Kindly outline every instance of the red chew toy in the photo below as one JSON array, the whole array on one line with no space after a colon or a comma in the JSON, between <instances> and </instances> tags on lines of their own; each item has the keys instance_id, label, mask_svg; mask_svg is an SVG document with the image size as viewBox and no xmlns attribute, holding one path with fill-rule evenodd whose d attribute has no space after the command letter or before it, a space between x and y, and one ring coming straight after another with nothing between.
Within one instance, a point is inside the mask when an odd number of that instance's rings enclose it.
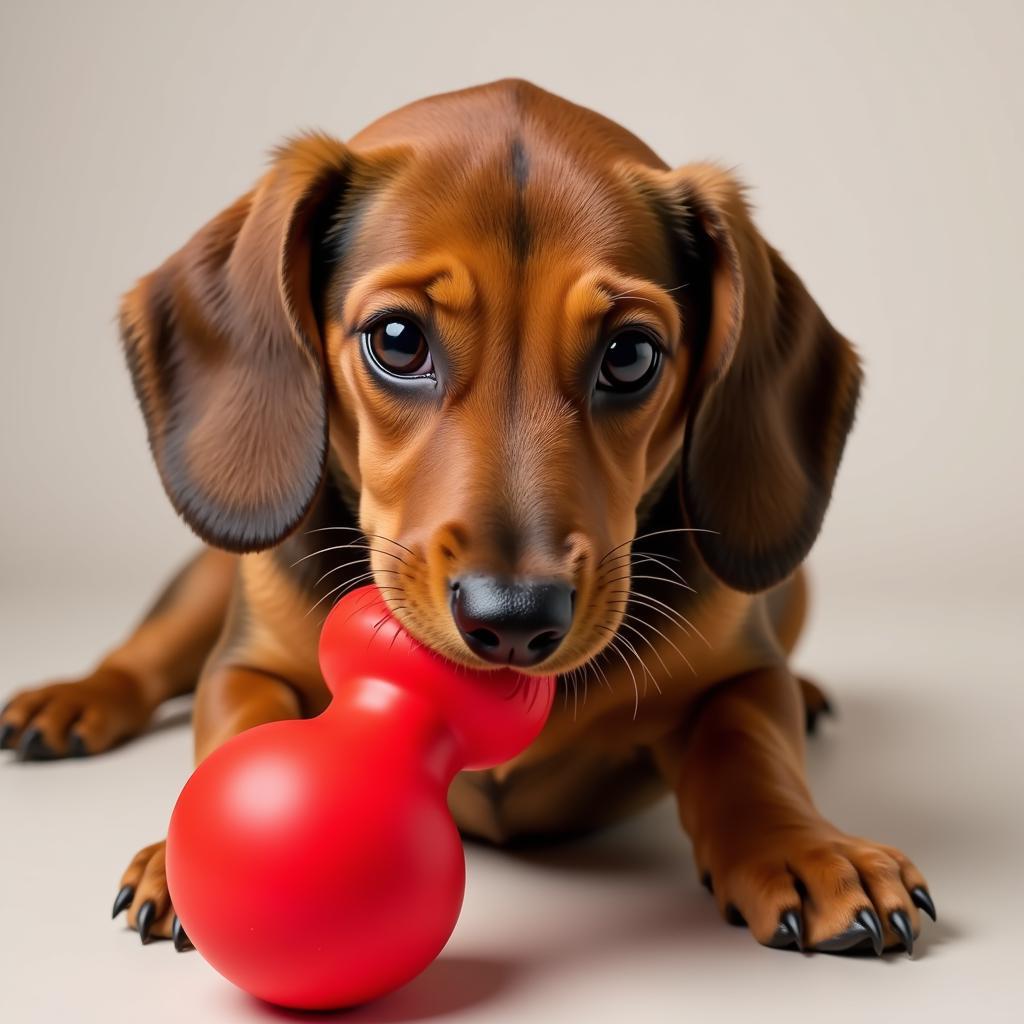
<instances>
[{"instance_id":1,"label":"red chew toy","mask_svg":"<svg viewBox=\"0 0 1024 1024\"><path fill-rule=\"evenodd\" d=\"M524 750L543 728L554 696L554 678L528 677L510 670L472 671L448 662L413 640L389 614L376 588L362 588L339 602L327 619L320 639L320 664L334 700L317 719L267 724L239 735L207 758L189 779L174 808L167 843L167 877L174 906L189 937L208 962L231 981L260 998L292 1008L321 1009L349 1006L373 999L409 981L436 957L454 929L464 893L465 865L459 836L446 804L446 792L457 770L493 766Z\"/></svg>"}]
</instances>

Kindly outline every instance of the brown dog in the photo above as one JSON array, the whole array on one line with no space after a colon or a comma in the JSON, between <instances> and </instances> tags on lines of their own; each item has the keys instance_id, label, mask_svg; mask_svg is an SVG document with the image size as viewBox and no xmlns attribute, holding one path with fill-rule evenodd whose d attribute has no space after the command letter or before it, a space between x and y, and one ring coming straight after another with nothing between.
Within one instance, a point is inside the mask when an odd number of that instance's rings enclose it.
<instances>
[{"instance_id":1,"label":"brown dog","mask_svg":"<svg viewBox=\"0 0 1024 1024\"><path fill-rule=\"evenodd\" d=\"M529 672L558 673L565 692L539 742L512 764L458 777L449 799L462 830L499 844L576 833L614 821L672 788L701 872L726 918L745 921L762 944L833 950L913 944L920 908L935 915L923 876L900 851L843 833L816 811L803 776L803 726L828 704L786 667L804 616L805 588L799 567L820 529L857 399L858 359L754 225L735 179L712 165L669 170L643 143L610 121L519 81L508 81L420 101L376 122L346 145L320 135L300 137L278 151L266 176L125 297L121 317L124 346L158 467L173 506L210 547L179 575L135 633L85 678L19 693L4 711L3 742L26 758L97 753L141 732L161 701L194 689L197 760L244 728L319 713L328 698L315 659L319 624L332 599L372 578L411 633L448 657L475 666L512 663ZM141 933L188 944L168 901L160 842L133 859L115 904Z\"/></svg>"}]
</instances>

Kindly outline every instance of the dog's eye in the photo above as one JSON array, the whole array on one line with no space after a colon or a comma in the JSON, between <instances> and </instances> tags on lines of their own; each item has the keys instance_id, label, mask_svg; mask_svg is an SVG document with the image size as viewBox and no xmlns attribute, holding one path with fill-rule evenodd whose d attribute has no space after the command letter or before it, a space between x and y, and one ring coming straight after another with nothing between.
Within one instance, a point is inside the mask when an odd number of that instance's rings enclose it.
<instances>
[{"instance_id":1,"label":"dog's eye","mask_svg":"<svg viewBox=\"0 0 1024 1024\"><path fill-rule=\"evenodd\" d=\"M365 344L371 357L384 371L397 376L426 376L433 372L431 353L422 329L412 321L397 317L388 317L380 321L364 333Z\"/></svg>"},{"instance_id":2,"label":"dog's eye","mask_svg":"<svg viewBox=\"0 0 1024 1024\"><path fill-rule=\"evenodd\" d=\"M660 347L651 335L643 330L635 328L625 328L613 337L606 349L597 379L597 389L622 393L636 392L644 388L656 375L660 362Z\"/></svg>"}]
</instances>

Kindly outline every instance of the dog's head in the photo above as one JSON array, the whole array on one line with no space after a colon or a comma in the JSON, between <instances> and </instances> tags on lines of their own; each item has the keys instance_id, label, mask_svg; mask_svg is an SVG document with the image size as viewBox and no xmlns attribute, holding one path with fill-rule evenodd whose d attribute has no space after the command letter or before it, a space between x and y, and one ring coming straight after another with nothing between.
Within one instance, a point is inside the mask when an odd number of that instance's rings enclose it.
<instances>
[{"instance_id":1,"label":"dog's head","mask_svg":"<svg viewBox=\"0 0 1024 1024\"><path fill-rule=\"evenodd\" d=\"M855 405L859 376L856 358L750 219L740 188L728 173L706 164L672 171L623 128L523 83L511 82L422 101L377 122L346 146L323 136L302 136L279 151L266 177L126 296L122 310L123 337L157 465L174 506L204 540L239 552L272 547L298 527L317 495L329 459L359 495L359 523L371 541L373 570L396 612L420 638L455 659L562 671L586 661L607 643L620 621L638 510L646 497L678 472L690 529L706 565L728 587L752 592L779 582L802 560L819 530Z\"/></svg>"}]
</instances>

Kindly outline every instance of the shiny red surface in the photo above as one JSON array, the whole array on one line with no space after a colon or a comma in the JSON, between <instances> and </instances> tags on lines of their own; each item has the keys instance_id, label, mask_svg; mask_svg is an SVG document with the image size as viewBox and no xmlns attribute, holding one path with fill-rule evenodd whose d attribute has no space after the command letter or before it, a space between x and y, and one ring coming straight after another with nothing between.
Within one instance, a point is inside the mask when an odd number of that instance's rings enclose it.
<instances>
[{"instance_id":1,"label":"shiny red surface","mask_svg":"<svg viewBox=\"0 0 1024 1024\"><path fill-rule=\"evenodd\" d=\"M189 937L211 966L243 989L274 1004L309 1009L351 1006L380 996L414 977L438 955L455 926L464 893L465 863L459 837L446 805L446 790L458 769L498 764L524 749L541 731L553 701L554 678L529 677L507 670L475 672L452 664L417 643L390 617L376 588L362 588L338 602L322 628L319 660L334 699L316 719L273 723L244 732L211 754L190 777L175 806L168 835L167 868L171 899Z\"/></svg>"}]
</instances>

